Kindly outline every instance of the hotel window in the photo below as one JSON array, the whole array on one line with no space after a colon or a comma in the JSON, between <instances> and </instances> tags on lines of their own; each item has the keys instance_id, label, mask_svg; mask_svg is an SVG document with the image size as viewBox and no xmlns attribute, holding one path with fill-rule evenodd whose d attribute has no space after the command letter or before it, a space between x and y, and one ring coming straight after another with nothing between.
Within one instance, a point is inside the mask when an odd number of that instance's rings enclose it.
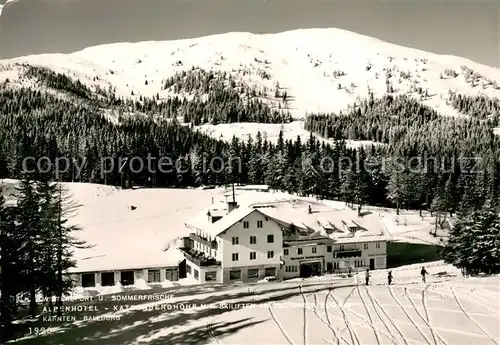
<instances>
[{"instance_id":1,"label":"hotel window","mask_svg":"<svg viewBox=\"0 0 500 345\"><path fill-rule=\"evenodd\" d=\"M288 249L284 249L284 254L285 256L289 255L289 250Z\"/></svg>"},{"instance_id":2,"label":"hotel window","mask_svg":"<svg viewBox=\"0 0 500 345\"><path fill-rule=\"evenodd\" d=\"M255 260L256 258L256 252L250 252L250 260Z\"/></svg>"},{"instance_id":3,"label":"hotel window","mask_svg":"<svg viewBox=\"0 0 500 345\"><path fill-rule=\"evenodd\" d=\"M230 280L236 280L241 279L241 270L234 270L229 272Z\"/></svg>"},{"instance_id":4,"label":"hotel window","mask_svg":"<svg viewBox=\"0 0 500 345\"><path fill-rule=\"evenodd\" d=\"M315 253L317 253L317 248L316 247L312 247L312 251L313 255Z\"/></svg>"},{"instance_id":5,"label":"hotel window","mask_svg":"<svg viewBox=\"0 0 500 345\"><path fill-rule=\"evenodd\" d=\"M232 256L232 261L238 261L239 256L238 253L233 253Z\"/></svg>"},{"instance_id":6,"label":"hotel window","mask_svg":"<svg viewBox=\"0 0 500 345\"><path fill-rule=\"evenodd\" d=\"M379 249L380 247L380 243L378 242L376 242L376 248Z\"/></svg>"},{"instance_id":7,"label":"hotel window","mask_svg":"<svg viewBox=\"0 0 500 345\"><path fill-rule=\"evenodd\" d=\"M239 243L239 238L237 237L232 237L232 245L238 245Z\"/></svg>"},{"instance_id":8,"label":"hotel window","mask_svg":"<svg viewBox=\"0 0 500 345\"><path fill-rule=\"evenodd\" d=\"M148 283L156 283L160 282L160 270L148 270Z\"/></svg>"},{"instance_id":9,"label":"hotel window","mask_svg":"<svg viewBox=\"0 0 500 345\"><path fill-rule=\"evenodd\" d=\"M263 226L263 221L259 220L258 222L257 220L257 228L262 228Z\"/></svg>"},{"instance_id":10,"label":"hotel window","mask_svg":"<svg viewBox=\"0 0 500 345\"><path fill-rule=\"evenodd\" d=\"M275 267L271 267L269 268L265 268L265 277L274 276L276 275L276 269Z\"/></svg>"},{"instance_id":11,"label":"hotel window","mask_svg":"<svg viewBox=\"0 0 500 345\"><path fill-rule=\"evenodd\" d=\"M298 255L302 255L303 251L302 248L297 248L297 253Z\"/></svg>"},{"instance_id":12,"label":"hotel window","mask_svg":"<svg viewBox=\"0 0 500 345\"><path fill-rule=\"evenodd\" d=\"M194 270L194 277L197 281L199 278L199 271L195 269Z\"/></svg>"},{"instance_id":13,"label":"hotel window","mask_svg":"<svg viewBox=\"0 0 500 345\"><path fill-rule=\"evenodd\" d=\"M213 272L206 272L205 275L205 281L215 281L217 276L217 272L215 271L211 271Z\"/></svg>"},{"instance_id":14,"label":"hotel window","mask_svg":"<svg viewBox=\"0 0 500 345\"><path fill-rule=\"evenodd\" d=\"M340 250L343 251L344 249L344 245L340 245Z\"/></svg>"},{"instance_id":15,"label":"hotel window","mask_svg":"<svg viewBox=\"0 0 500 345\"><path fill-rule=\"evenodd\" d=\"M327 246L327 252L332 252L332 246Z\"/></svg>"},{"instance_id":16,"label":"hotel window","mask_svg":"<svg viewBox=\"0 0 500 345\"><path fill-rule=\"evenodd\" d=\"M274 256L274 252L272 251L268 251L267 254L268 259L275 257Z\"/></svg>"},{"instance_id":17,"label":"hotel window","mask_svg":"<svg viewBox=\"0 0 500 345\"><path fill-rule=\"evenodd\" d=\"M368 243L364 243L364 250L368 250Z\"/></svg>"},{"instance_id":18,"label":"hotel window","mask_svg":"<svg viewBox=\"0 0 500 345\"><path fill-rule=\"evenodd\" d=\"M249 228L249 222L248 221L244 221L243 223L243 227L245 228Z\"/></svg>"},{"instance_id":19,"label":"hotel window","mask_svg":"<svg viewBox=\"0 0 500 345\"><path fill-rule=\"evenodd\" d=\"M250 279L257 279L259 276L259 269L248 269L247 272L247 278Z\"/></svg>"},{"instance_id":20,"label":"hotel window","mask_svg":"<svg viewBox=\"0 0 500 345\"><path fill-rule=\"evenodd\" d=\"M256 244L256 236L250 236L250 244Z\"/></svg>"},{"instance_id":21,"label":"hotel window","mask_svg":"<svg viewBox=\"0 0 500 345\"><path fill-rule=\"evenodd\" d=\"M105 273L101 273L101 285L104 286L114 286L115 284L115 276L114 272L103 272Z\"/></svg>"},{"instance_id":22,"label":"hotel window","mask_svg":"<svg viewBox=\"0 0 500 345\"><path fill-rule=\"evenodd\" d=\"M93 273L85 273L81 275L82 281L82 287L95 287L96 284L95 279L95 274Z\"/></svg>"},{"instance_id":23,"label":"hotel window","mask_svg":"<svg viewBox=\"0 0 500 345\"><path fill-rule=\"evenodd\" d=\"M267 235L267 243L274 243L274 235Z\"/></svg>"}]
</instances>

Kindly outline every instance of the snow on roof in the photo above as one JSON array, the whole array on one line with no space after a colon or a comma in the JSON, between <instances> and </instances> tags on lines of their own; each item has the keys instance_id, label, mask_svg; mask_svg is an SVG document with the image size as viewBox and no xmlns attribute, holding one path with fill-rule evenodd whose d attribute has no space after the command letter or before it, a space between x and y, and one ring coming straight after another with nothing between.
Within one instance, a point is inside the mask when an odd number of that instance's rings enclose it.
<instances>
[{"instance_id":1,"label":"snow on roof","mask_svg":"<svg viewBox=\"0 0 500 345\"><path fill-rule=\"evenodd\" d=\"M261 209L261 212L282 223L293 225L300 229L311 230L315 231L314 236L321 235L342 243L378 241L389 240L391 236L377 213L369 212L362 212L360 217L356 210L336 210L323 205L319 207L312 207L312 213L308 213L308 205L303 204L299 207L289 202L276 203L274 207ZM345 226L358 228L354 234L349 231ZM335 230L332 233L328 234L325 229Z\"/></svg>"},{"instance_id":2,"label":"snow on roof","mask_svg":"<svg viewBox=\"0 0 500 345\"><path fill-rule=\"evenodd\" d=\"M119 270L124 270L149 269L178 266L179 264L184 258L183 254L176 248L169 248L166 252L159 251L157 252L151 251L151 255L138 257L134 252L124 256L120 255L113 255L114 253L82 258L77 261L77 266L68 270L71 273L93 272Z\"/></svg>"},{"instance_id":3,"label":"snow on roof","mask_svg":"<svg viewBox=\"0 0 500 345\"><path fill-rule=\"evenodd\" d=\"M226 215L228 211L227 207L223 207L221 208L209 209L208 214L213 217L222 217Z\"/></svg>"},{"instance_id":4,"label":"snow on roof","mask_svg":"<svg viewBox=\"0 0 500 345\"><path fill-rule=\"evenodd\" d=\"M230 212L214 223L210 223L207 216L205 216L206 220L203 222L203 214L206 214L206 211L201 212L199 215L192 220L186 223L186 226L196 228L201 230L213 237L217 236L226 230L237 222L244 218L253 212L258 212L258 210L253 208L244 206L241 206Z\"/></svg>"},{"instance_id":5,"label":"snow on roof","mask_svg":"<svg viewBox=\"0 0 500 345\"><path fill-rule=\"evenodd\" d=\"M269 190L269 186L267 185L243 185L241 186L235 186L235 189L238 190Z\"/></svg>"}]
</instances>

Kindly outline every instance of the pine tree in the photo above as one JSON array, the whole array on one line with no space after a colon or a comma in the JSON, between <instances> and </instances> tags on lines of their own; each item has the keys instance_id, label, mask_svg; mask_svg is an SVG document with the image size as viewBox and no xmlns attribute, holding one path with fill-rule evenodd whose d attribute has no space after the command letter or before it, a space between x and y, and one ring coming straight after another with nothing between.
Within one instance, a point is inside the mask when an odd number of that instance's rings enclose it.
<instances>
[{"instance_id":1,"label":"pine tree","mask_svg":"<svg viewBox=\"0 0 500 345\"><path fill-rule=\"evenodd\" d=\"M11 339L12 333L12 325L14 309L17 283L16 270L16 252L18 248L15 241L16 230L15 227L15 217L5 204L5 200L3 195L3 191L0 187L0 344L4 344Z\"/></svg>"},{"instance_id":2,"label":"pine tree","mask_svg":"<svg viewBox=\"0 0 500 345\"><path fill-rule=\"evenodd\" d=\"M463 268L472 274L482 272L491 274L500 272L500 220L498 214L488 201L481 209L473 211L471 214L461 214L457 223L450 231L449 239L443 251L443 257L446 263L450 263L459 268Z\"/></svg>"},{"instance_id":3,"label":"pine tree","mask_svg":"<svg viewBox=\"0 0 500 345\"><path fill-rule=\"evenodd\" d=\"M79 225L68 223L68 220L75 215L79 205L74 202L68 190L58 183L57 188L57 194L54 205L55 212L54 217L56 224L56 237L55 241L56 257L55 263L56 273L56 282L55 287L57 314L60 316L62 312L63 296L69 292L74 286L74 282L70 279L65 279L64 274L69 269L76 266L76 262L72 258L74 249L86 249L91 247L84 241L77 239L73 234L82 229Z\"/></svg>"},{"instance_id":4,"label":"pine tree","mask_svg":"<svg viewBox=\"0 0 500 345\"><path fill-rule=\"evenodd\" d=\"M400 208L406 204L411 198L411 185L408 172L400 168L393 165L390 171L390 177L387 185L388 195L388 199L392 201L396 207L396 214L399 215L400 213Z\"/></svg>"},{"instance_id":5,"label":"pine tree","mask_svg":"<svg viewBox=\"0 0 500 345\"><path fill-rule=\"evenodd\" d=\"M37 312L36 293L40 286L40 267L42 247L43 244L41 235L42 233L41 226L39 197L36 190L34 181L27 177L21 180L17 189L18 193L19 224L18 229L23 245L18 254L22 263L21 266L21 281L23 285L23 291L29 295L29 311L32 316L36 316Z\"/></svg>"}]
</instances>

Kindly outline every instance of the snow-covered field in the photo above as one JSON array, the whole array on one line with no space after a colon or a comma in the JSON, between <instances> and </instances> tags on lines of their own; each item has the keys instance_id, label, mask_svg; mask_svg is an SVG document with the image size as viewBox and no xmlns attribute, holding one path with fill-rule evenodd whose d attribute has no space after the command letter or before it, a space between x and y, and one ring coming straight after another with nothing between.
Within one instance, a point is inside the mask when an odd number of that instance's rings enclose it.
<instances>
[{"instance_id":1,"label":"snow-covered field","mask_svg":"<svg viewBox=\"0 0 500 345\"><path fill-rule=\"evenodd\" d=\"M259 131L263 138L275 143L279 137L280 131L284 132L282 137L286 140L296 140L299 135L303 139L309 137L310 132L304 129L304 125L303 121L293 121L286 124L247 123L236 123L212 125L202 125L197 127L200 131L210 136L224 140L229 141L235 136L241 139L246 139L249 135L254 139ZM346 140L346 146L354 148L361 146L382 145L384 144L371 141L362 141ZM320 141L332 144L334 144L334 140L327 140L315 135Z\"/></svg>"},{"instance_id":2,"label":"snow-covered field","mask_svg":"<svg viewBox=\"0 0 500 345\"><path fill-rule=\"evenodd\" d=\"M208 189L152 189L148 188L123 190L112 186L80 183L65 183L73 199L80 206L76 214L70 221L81 226L83 230L75 235L94 247L75 251L75 256L79 270L90 270L121 269L143 267L153 267L167 263L175 265L176 255L162 250L168 247L175 247L177 238L190 235L191 230L185 226L185 222L211 204L225 202L227 197L231 198L231 193L224 188ZM430 235L429 231L434 229L434 219L425 212L423 218L419 217L418 211L401 210L400 216L396 216L394 209L380 208L365 206L364 209L369 209L381 214L386 228L395 240L412 243L440 244L439 239ZM282 201L298 199L299 197L286 193L274 191L266 192L247 190L237 190L236 199L242 206L258 202ZM345 203L337 201L319 200L313 198L299 198L313 203L322 203L334 209L345 209ZM13 193L16 180L1 180L0 184L7 186L6 193Z\"/></svg>"},{"instance_id":3,"label":"snow-covered field","mask_svg":"<svg viewBox=\"0 0 500 345\"><path fill-rule=\"evenodd\" d=\"M361 273L353 278L325 277L296 281L242 285L212 285L154 290L105 296L101 301L96 297L91 301L76 301L68 304L88 311L66 311L67 323L48 319L31 325L43 331L35 337L26 337L18 340L18 344L70 344L125 345L152 344L156 345L251 344L347 344L358 345L378 344L411 345L500 344L500 290L498 277L462 278L457 270L440 262L425 266L430 274L425 285L419 275L420 266L401 267L392 271L395 279L392 286L386 285L386 271L373 271L371 286L363 286Z\"/></svg>"},{"instance_id":4,"label":"snow-covered field","mask_svg":"<svg viewBox=\"0 0 500 345\"><path fill-rule=\"evenodd\" d=\"M303 118L307 112L340 112L367 97L371 91L377 98L387 92L386 78L394 90L394 94L407 94L418 97L417 88L428 91L428 98L421 101L444 115L458 115L448 104L448 91L469 95L483 94L490 97L500 97L500 89L493 86L500 84L500 70L459 57L439 55L392 44L345 30L332 29L301 29L274 34L230 33L183 40L109 44L92 47L70 54L44 54L0 61L0 82L9 79L9 85L25 85L34 86L33 81L19 79L21 69L16 64L27 64L43 66L77 79L91 87L98 85L104 89L115 87L118 95L124 97L157 96L164 99L172 95L172 90L161 90L165 80L180 71L188 70L194 66L209 70L230 72L236 79L260 90L267 88L266 99L273 98L277 86L289 95L287 106L295 119ZM473 86L465 77L461 66L469 68L477 77ZM222 127L215 127L212 134L227 136ZM271 125L261 125L270 128L267 132L272 136L279 132ZM451 69L458 73L456 77L446 75L445 69ZM252 132L246 123L242 133ZM262 78L264 71L270 78Z\"/></svg>"}]
</instances>

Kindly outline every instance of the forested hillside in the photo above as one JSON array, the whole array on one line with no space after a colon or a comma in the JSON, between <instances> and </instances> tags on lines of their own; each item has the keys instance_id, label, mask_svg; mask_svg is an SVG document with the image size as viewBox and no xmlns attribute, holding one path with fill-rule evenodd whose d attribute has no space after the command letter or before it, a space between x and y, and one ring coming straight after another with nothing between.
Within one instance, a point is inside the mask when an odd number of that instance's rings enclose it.
<instances>
[{"instance_id":1,"label":"forested hillside","mask_svg":"<svg viewBox=\"0 0 500 345\"><path fill-rule=\"evenodd\" d=\"M372 96L344 114L309 114L305 121L305 128L316 134L337 141L333 146L322 143L314 136L284 141L282 133L277 143L271 143L261 136L234 139L229 143L206 136L179 122L182 111L173 106L174 100L143 99L139 101L116 98L112 90L101 92L100 97L90 96L87 88L61 75L43 79L61 92L79 95L77 99L52 92L4 88L1 93L0 168L2 177L20 178L22 174L23 157L49 157L53 163L57 157L66 157L76 161L54 177L66 181L77 181L124 185L129 182L134 185L164 187L168 186L183 187L235 182L246 183L266 183L277 189L303 194L312 194L353 203L436 209L453 212L465 205L478 208L487 197L497 199L499 187L499 138L493 134L493 128L498 125L498 113L494 112L494 101L481 98L458 102L458 107L474 109L475 116L445 117L410 97L389 95L377 100ZM199 80L218 80L200 73L201 79L181 76L166 81L165 87L176 87L188 91L206 87L217 87L217 83L206 83ZM242 99L236 97L213 103L214 109L207 112L218 116L217 104L223 104L223 109L239 109ZM346 148L346 139L381 142L388 145L355 149ZM166 156L174 162L170 169L160 171L157 161ZM183 108L198 109L198 99L181 101ZM188 123L204 118L203 113L192 112L190 118L183 118ZM118 121L108 121L109 113L119 113ZM147 167L148 158L153 161L153 169Z\"/></svg>"}]
</instances>

